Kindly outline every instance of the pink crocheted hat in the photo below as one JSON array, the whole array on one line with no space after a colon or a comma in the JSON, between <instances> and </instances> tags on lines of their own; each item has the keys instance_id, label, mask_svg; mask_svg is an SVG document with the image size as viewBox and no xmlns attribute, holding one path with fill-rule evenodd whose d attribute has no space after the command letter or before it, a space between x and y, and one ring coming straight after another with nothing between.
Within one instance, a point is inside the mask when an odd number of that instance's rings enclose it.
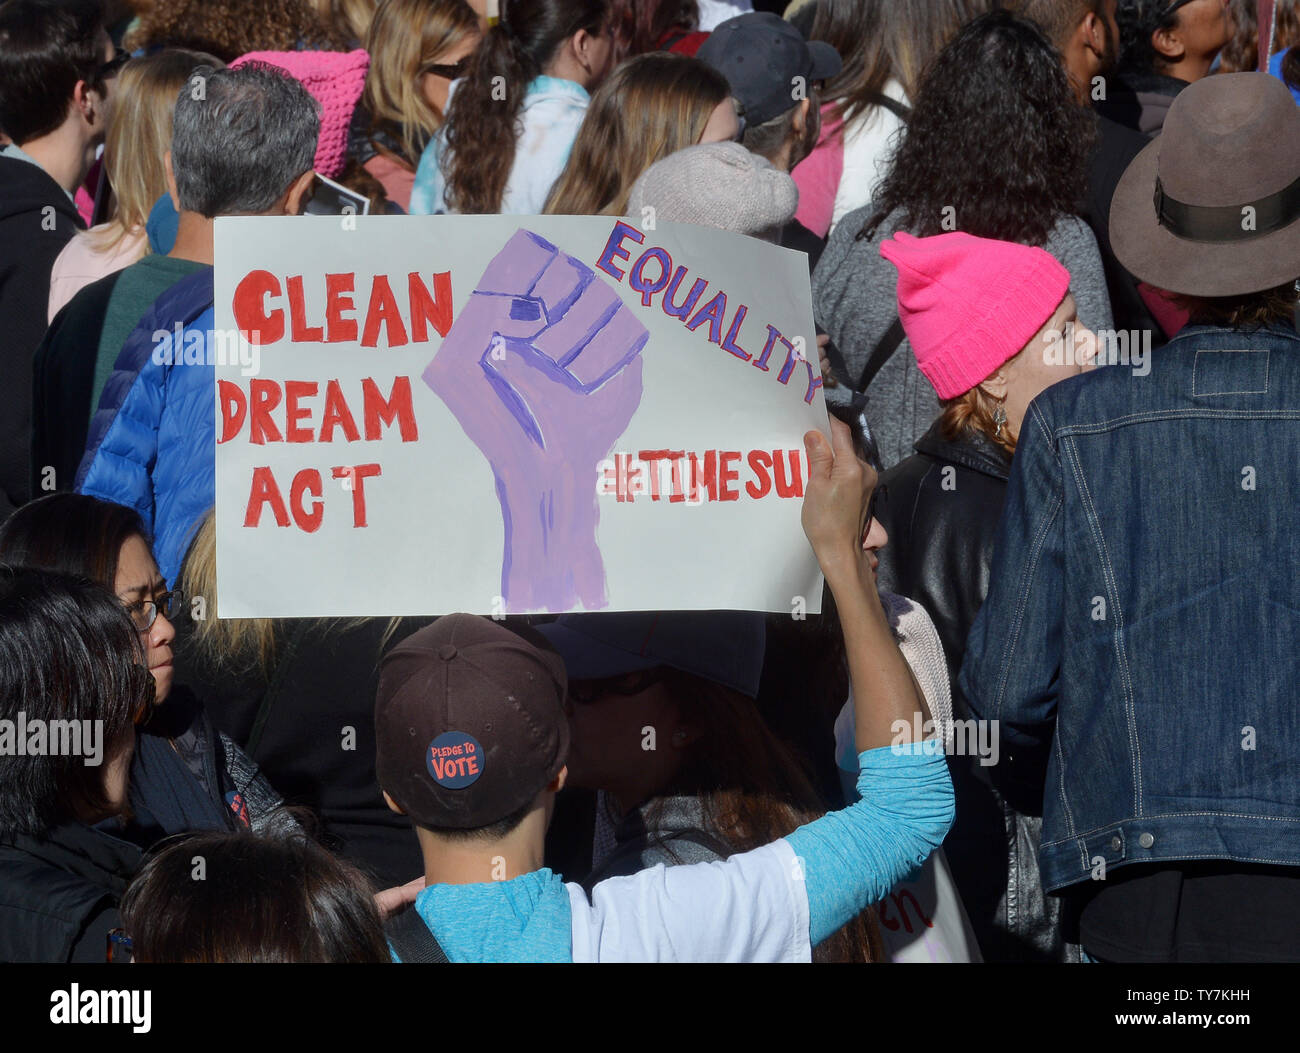
<instances>
[{"instance_id":1,"label":"pink crocheted hat","mask_svg":"<svg viewBox=\"0 0 1300 1053\"><path fill-rule=\"evenodd\" d=\"M941 399L954 398L973 388L1021 351L1054 313L1069 290L1070 274L1055 258L1042 249L955 232L920 238L901 232L881 244L880 254L898 268L897 296L899 315L921 372L928 378Z\"/></svg>"},{"instance_id":2,"label":"pink crocheted hat","mask_svg":"<svg viewBox=\"0 0 1300 1053\"><path fill-rule=\"evenodd\" d=\"M314 166L316 172L327 177L335 177L341 172L345 162L348 142L348 129L364 88L370 57L363 48L348 53L319 51L278 52L274 51L253 52L239 57L229 67L234 68L255 61L267 63L281 68L300 81L321 106L321 126Z\"/></svg>"}]
</instances>

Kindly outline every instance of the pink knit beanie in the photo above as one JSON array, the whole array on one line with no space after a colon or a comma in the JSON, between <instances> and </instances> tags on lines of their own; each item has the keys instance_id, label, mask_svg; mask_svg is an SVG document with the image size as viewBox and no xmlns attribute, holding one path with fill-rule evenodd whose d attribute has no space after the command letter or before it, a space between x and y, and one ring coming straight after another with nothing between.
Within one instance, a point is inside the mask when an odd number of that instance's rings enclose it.
<instances>
[{"instance_id":1,"label":"pink knit beanie","mask_svg":"<svg viewBox=\"0 0 1300 1053\"><path fill-rule=\"evenodd\" d=\"M262 62L279 67L301 82L321 106L321 126L314 166L315 171L326 177L336 177L344 167L348 143L348 130L364 87L370 57L363 48L348 53L319 51L274 52L270 51L249 53L240 57L229 65L233 69L250 62Z\"/></svg>"},{"instance_id":2,"label":"pink knit beanie","mask_svg":"<svg viewBox=\"0 0 1300 1053\"><path fill-rule=\"evenodd\" d=\"M976 386L1021 351L1059 307L1069 289L1070 273L1045 250L956 232L918 238L901 231L881 244L880 254L898 268L897 296L899 315L921 372L929 379L941 399L955 398Z\"/></svg>"}]
</instances>

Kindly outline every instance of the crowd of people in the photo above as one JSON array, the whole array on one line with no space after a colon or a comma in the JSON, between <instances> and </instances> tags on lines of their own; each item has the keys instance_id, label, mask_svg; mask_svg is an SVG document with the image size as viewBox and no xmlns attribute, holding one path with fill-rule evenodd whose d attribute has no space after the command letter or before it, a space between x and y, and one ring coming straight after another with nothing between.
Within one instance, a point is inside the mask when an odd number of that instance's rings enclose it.
<instances>
[{"instance_id":1,"label":"crowd of people","mask_svg":"<svg viewBox=\"0 0 1300 1053\"><path fill-rule=\"evenodd\" d=\"M1270 26L1250 0L61 0L0 0L0 961L917 961L1147 962L1300 960L1299 554L1293 543L1300 446L1300 1L1278 0ZM805 253L830 431L807 434L803 532L825 579L823 614L800 618L728 610L404 618L222 619L216 590L215 355L157 356L155 335L178 330L214 341L214 220L303 214L338 189L377 214L641 216L726 230Z\"/></svg>"}]
</instances>

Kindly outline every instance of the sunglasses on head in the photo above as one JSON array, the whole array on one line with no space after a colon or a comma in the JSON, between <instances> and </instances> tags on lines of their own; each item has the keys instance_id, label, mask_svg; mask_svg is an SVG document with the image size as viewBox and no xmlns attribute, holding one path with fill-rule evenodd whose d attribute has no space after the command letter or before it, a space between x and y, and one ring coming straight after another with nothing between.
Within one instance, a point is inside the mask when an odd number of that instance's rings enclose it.
<instances>
[{"instance_id":1,"label":"sunglasses on head","mask_svg":"<svg viewBox=\"0 0 1300 1053\"><path fill-rule=\"evenodd\" d=\"M429 63L422 65L419 71L420 75L431 74L450 80L458 79L463 75L469 61L468 57L451 64L435 63Z\"/></svg>"},{"instance_id":2,"label":"sunglasses on head","mask_svg":"<svg viewBox=\"0 0 1300 1053\"><path fill-rule=\"evenodd\" d=\"M131 57L130 52L120 47L116 47L112 58L96 67L94 72L87 82L93 84L100 84L116 76L125 65L129 62Z\"/></svg>"}]
</instances>

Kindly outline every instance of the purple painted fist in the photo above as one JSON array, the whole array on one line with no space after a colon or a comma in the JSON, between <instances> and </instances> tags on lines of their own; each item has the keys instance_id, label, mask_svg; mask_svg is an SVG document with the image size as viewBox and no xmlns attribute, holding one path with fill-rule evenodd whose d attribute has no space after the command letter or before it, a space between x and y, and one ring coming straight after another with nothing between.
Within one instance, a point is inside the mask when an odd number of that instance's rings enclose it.
<instances>
[{"instance_id":1,"label":"purple painted fist","mask_svg":"<svg viewBox=\"0 0 1300 1053\"><path fill-rule=\"evenodd\" d=\"M492 465L505 526L502 590L508 612L602 608L607 604L603 564L596 541L598 468L638 407L642 392L640 355L649 333L612 289L588 266L532 232L519 229L493 259L423 376Z\"/></svg>"}]
</instances>

